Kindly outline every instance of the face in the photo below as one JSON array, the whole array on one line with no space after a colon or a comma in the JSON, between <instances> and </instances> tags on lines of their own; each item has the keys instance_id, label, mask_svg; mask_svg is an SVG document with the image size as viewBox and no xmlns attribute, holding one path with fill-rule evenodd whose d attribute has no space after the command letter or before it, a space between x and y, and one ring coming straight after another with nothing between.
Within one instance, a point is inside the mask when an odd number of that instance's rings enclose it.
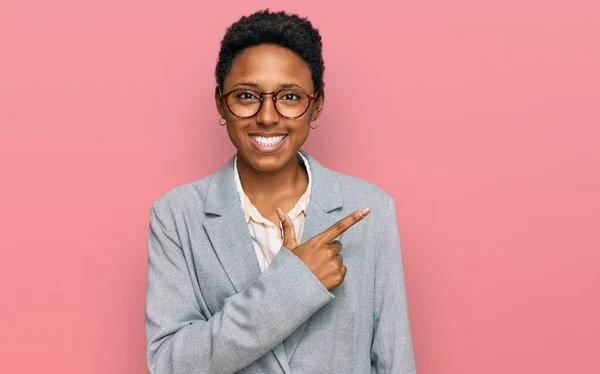
<instances>
[{"instance_id":1,"label":"face","mask_svg":"<svg viewBox=\"0 0 600 374\"><path fill-rule=\"evenodd\" d=\"M285 166L296 163L296 153L308 138L311 120L316 120L322 111L324 97L321 92L311 103L307 111L300 118L290 119L280 116L274 105L273 95L264 95L262 105L259 112L251 118L239 118L233 115L217 92L215 96L218 111L227 123L227 132L240 157L256 170L262 172L276 172ZM315 94L310 70L304 60L292 51L276 45L265 44L245 49L234 59L230 70L223 83L222 94L238 88L243 88L265 93L276 92L285 88L297 88L309 94ZM293 99L293 96L285 96L282 100ZM283 140L277 142L282 136Z\"/></svg>"}]
</instances>

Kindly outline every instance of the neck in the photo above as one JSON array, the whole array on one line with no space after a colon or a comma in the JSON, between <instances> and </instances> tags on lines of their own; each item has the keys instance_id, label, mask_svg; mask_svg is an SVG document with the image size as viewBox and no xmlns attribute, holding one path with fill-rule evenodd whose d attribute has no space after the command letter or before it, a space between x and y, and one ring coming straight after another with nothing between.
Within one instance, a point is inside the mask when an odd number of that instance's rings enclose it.
<instances>
[{"instance_id":1,"label":"neck","mask_svg":"<svg viewBox=\"0 0 600 374\"><path fill-rule=\"evenodd\" d=\"M297 161L297 157L294 157L281 168L272 172L262 172L255 169L249 164L238 154L237 160L238 172L244 193L252 200L265 198L276 199L292 194L298 190L305 191L308 184L308 177L306 171L302 165Z\"/></svg>"}]
</instances>

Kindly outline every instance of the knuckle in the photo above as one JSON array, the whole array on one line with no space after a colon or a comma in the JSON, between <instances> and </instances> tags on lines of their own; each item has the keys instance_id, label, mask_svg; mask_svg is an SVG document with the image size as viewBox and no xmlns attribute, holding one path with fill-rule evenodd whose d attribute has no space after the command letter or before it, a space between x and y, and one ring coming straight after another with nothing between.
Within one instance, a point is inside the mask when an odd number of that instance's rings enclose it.
<instances>
[{"instance_id":1,"label":"knuckle","mask_svg":"<svg viewBox=\"0 0 600 374\"><path fill-rule=\"evenodd\" d=\"M340 220L342 221L339 221L334 224L334 228L336 233L342 232L345 228L345 220Z\"/></svg>"}]
</instances>

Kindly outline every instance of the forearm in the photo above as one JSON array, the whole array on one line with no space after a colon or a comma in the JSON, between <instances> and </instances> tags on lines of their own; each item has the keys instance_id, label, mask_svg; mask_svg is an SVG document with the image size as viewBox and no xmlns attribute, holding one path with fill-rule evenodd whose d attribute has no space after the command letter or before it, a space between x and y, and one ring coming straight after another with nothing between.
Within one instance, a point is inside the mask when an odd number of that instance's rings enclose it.
<instances>
[{"instance_id":1,"label":"forearm","mask_svg":"<svg viewBox=\"0 0 600 374\"><path fill-rule=\"evenodd\" d=\"M282 341L315 312L334 297L296 256L285 248L281 249L267 270L259 276L253 284L245 290L225 300L222 310L207 320L200 314L198 306L190 301L196 299L190 286L192 281L185 275L183 258L173 252L165 262L164 247L159 245L154 234L151 239L152 247L161 249L149 257L150 261L146 312L146 322L148 345L148 365L151 373L232 373L254 362Z\"/></svg>"}]
</instances>

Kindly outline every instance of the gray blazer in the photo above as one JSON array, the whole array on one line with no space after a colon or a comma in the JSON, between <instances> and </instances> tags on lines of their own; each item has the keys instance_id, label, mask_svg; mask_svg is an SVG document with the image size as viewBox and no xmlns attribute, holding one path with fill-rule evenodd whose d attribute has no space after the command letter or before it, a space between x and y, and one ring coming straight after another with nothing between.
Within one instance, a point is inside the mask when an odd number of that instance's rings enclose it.
<instances>
[{"instance_id":1,"label":"gray blazer","mask_svg":"<svg viewBox=\"0 0 600 374\"><path fill-rule=\"evenodd\" d=\"M303 243L355 210L367 206L371 208L371 213L340 236L347 274L343 284L329 292L295 254L282 247L266 271L261 273L234 181L233 158L213 174L170 190L154 201L150 213L146 307L147 364L152 373L327 373L416 373L410 332L395 205L393 198L379 187L362 179L337 172L323 166L302 150L309 163L312 174L312 188L302 239Z\"/></svg>"}]
</instances>

